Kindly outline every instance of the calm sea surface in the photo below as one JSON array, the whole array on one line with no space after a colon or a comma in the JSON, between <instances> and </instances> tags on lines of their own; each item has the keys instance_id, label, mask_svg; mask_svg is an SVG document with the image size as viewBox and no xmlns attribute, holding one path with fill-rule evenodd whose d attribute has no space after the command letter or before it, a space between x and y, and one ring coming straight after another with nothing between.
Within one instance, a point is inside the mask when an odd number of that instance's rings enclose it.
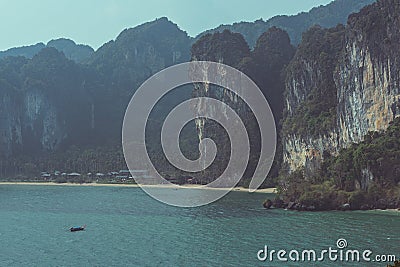
<instances>
[{"instance_id":1,"label":"calm sea surface","mask_svg":"<svg viewBox=\"0 0 400 267\"><path fill-rule=\"evenodd\" d=\"M0 266L386 266L386 263L359 263L331 262L326 260L322 263L299 262L301 263L270 261L261 262L257 258L257 252L266 245L271 249L297 250L312 249L320 251L329 247L336 248L336 241L340 238L346 239L349 249L372 250L374 254L395 254L400 257L400 213L396 212L371 211L367 212L321 212L309 213L278 210L263 210L261 203L269 195L233 192L216 203L198 208L180 208L164 205L149 197L140 188L57 186L0 185ZM88 224L85 231L72 233L68 231L68 227Z\"/></svg>"}]
</instances>

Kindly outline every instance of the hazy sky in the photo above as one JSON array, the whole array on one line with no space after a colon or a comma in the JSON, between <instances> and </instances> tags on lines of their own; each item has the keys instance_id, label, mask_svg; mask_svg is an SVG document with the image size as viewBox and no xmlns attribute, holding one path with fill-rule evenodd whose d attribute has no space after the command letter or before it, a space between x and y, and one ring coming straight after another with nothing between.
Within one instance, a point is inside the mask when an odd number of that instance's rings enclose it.
<instances>
[{"instance_id":1,"label":"hazy sky","mask_svg":"<svg viewBox=\"0 0 400 267\"><path fill-rule=\"evenodd\" d=\"M116 37L123 29L133 27L156 18L165 16L177 24L190 35L194 36L205 30L223 24L242 21L253 21L260 18L267 19L275 15L286 14L296 14L302 11L307 11L313 7L331 2L331 0L163 0L79 0L0 0L0 51L12 47L33 44L40 42L45 43L54 38L64 37L72 39L78 43L88 44L96 49L104 43Z\"/></svg>"}]
</instances>

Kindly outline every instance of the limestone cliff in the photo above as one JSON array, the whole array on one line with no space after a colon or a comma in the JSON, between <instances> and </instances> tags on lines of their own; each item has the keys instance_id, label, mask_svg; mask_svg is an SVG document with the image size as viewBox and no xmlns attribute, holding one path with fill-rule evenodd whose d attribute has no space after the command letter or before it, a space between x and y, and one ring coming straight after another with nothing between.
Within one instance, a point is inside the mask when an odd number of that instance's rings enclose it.
<instances>
[{"instance_id":1,"label":"limestone cliff","mask_svg":"<svg viewBox=\"0 0 400 267\"><path fill-rule=\"evenodd\" d=\"M254 49L250 50L242 35L228 31L219 32L205 35L192 46L192 60L205 60L224 63L239 69L250 77L257 84L269 103L276 121L280 130L279 122L282 117L284 82L282 72L294 55L294 48L290 43L288 34L280 28L272 27L258 38ZM249 134L251 158L245 174L245 178L251 177L258 162L260 151L260 135L257 123L252 113L242 99L228 90L211 85L196 85L193 95L197 97L211 97L222 101L234 109L244 123ZM209 137L217 143L218 153L214 164L209 167L203 177L217 177L230 158L230 150L228 137L218 124L200 117L196 122L199 139ZM281 156L281 147L279 138L277 155L270 176L276 177L279 169ZM195 109L207 109L215 113L225 114L227 112L200 101ZM224 80L224 73L219 73L220 77ZM268 180L269 184L273 182Z\"/></svg>"},{"instance_id":2,"label":"limestone cliff","mask_svg":"<svg viewBox=\"0 0 400 267\"><path fill-rule=\"evenodd\" d=\"M286 114L284 132L284 162L289 172L302 168L314 172L326 155L337 155L339 149L361 141L368 132L385 130L391 121L400 114L399 86L400 68L400 34L398 30L400 26L400 2L393 0L382 0L361 10L360 13L351 15L343 32L336 31L336 36L342 38L334 50L328 47L332 42L328 35L335 33L332 29L316 38L315 30L309 31L308 35L313 35L313 40L307 38L306 34L288 73L286 87Z\"/></svg>"},{"instance_id":3,"label":"limestone cliff","mask_svg":"<svg viewBox=\"0 0 400 267\"><path fill-rule=\"evenodd\" d=\"M4 155L9 155L13 152L23 151L35 149L53 150L57 148L60 144L66 138L67 134L65 127L60 119L60 112L48 97L37 89L34 89L21 93L8 92L2 91L0 97L1 101L0 114L2 114L0 118L0 152Z\"/></svg>"},{"instance_id":4,"label":"limestone cliff","mask_svg":"<svg viewBox=\"0 0 400 267\"><path fill-rule=\"evenodd\" d=\"M92 101L88 94L88 86L85 87L83 77L84 69L65 57L62 53L53 48L45 48L30 60L22 58L8 58L0 61L0 152L1 157L13 155L26 155L26 153L38 153L42 151L53 151L57 149L65 142L75 142L85 139L90 128L90 108Z\"/></svg>"},{"instance_id":5,"label":"limestone cliff","mask_svg":"<svg viewBox=\"0 0 400 267\"><path fill-rule=\"evenodd\" d=\"M330 29L325 29L318 27L313 27L303 35L303 41L298 48L295 56L287 69L286 76L285 115L283 127L283 157L284 165L290 172L303 167L311 173L318 168L320 162L326 154L335 154L338 150L338 131L336 125L337 90L333 75L338 58L342 49L345 31L343 25Z\"/></svg>"},{"instance_id":6,"label":"limestone cliff","mask_svg":"<svg viewBox=\"0 0 400 267\"><path fill-rule=\"evenodd\" d=\"M399 90L400 74L400 35L399 31L400 23L400 5L398 1L380 1L375 5L364 9L358 14L353 15L349 18L346 36L346 44L343 51L343 57L338 65L338 71L335 78L338 90L338 122L341 146L345 146L351 142L359 143L369 131L381 131L387 128L390 122L396 117L400 115L400 94Z\"/></svg>"},{"instance_id":7,"label":"limestone cliff","mask_svg":"<svg viewBox=\"0 0 400 267\"><path fill-rule=\"evenodd\" d=\"M17 99L14 93L10 90L2 90L0 93L0 100L1 98L0 107L0 152L6 154L10 154L12 150L13 146L21 144L21 131L19 115L19 111L16 107L15 102L16 104Z\"/></svg>"},{"instance_id":8,"label":"limestone cliff","mask_svg":"<svg viewBox=\"0 0 400 267\"><path fill-rule=\"evenodd\" d=\"M23 106L21 107L21 115L22 121L21 126L21 130L25 139L20 142L24 141L24 145L35 143L35 137L39 142L41 148L50 151L56 150L68 135L65 123L61 119L59 113L62 113L51 99L37 89L33 89L26 92L23 96Z\"/></svg>"}]
</instances>

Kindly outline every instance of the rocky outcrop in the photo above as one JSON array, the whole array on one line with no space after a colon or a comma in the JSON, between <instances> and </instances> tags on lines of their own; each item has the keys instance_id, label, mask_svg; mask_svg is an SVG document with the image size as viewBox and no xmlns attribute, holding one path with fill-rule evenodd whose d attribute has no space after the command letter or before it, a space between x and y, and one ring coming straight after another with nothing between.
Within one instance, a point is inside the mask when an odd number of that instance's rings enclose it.
<instances>
[{"instance_id":1,"label":"rocky outcrop","mask_svg":"<svg viewBox=\"0 0 400 267\"><path fill-rule=\"evenodd\" d=\"M339 149L338 138L338 134L335 132L331 132L325 135L320 135L316 137L308 137L308 138L296 135L291 135L285 136L284 150L283 159L285 165L290 171L299 169L304 168L306 176L311 176L313 172L319 169L324 158L327 155L333 154L333 155L337 154Z\"/></svg>"}]
</instances>

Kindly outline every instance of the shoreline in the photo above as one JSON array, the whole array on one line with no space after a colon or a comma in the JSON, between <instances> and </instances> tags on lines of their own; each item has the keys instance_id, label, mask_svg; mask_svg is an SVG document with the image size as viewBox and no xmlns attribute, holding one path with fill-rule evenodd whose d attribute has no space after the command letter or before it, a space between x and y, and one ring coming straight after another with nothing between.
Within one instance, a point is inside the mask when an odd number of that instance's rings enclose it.
<instances>
[{"instance_id":1,"label":"shoreline","mask_svg":"<svg viewBox=\"0 0 400 267\"><path fill-rule=\"evenodd\" d=\"M371 209L373 210L368 210L371 211L386 212L400 212L400 209Z\"/></svg>"},{"instance_id":2,"label":"shoreline","mask_svg":"<svg viewBox=\"0 0 400 267\"><path fill-rule=\"evenodd\" d=\"M201 185L192 184L188 184L180 186L176 185L149 185L127 184L123 184L101 183L81 183L83 184L75 183L66 183L44 182L12 182L0 181L0 185L20 185L43 186L82 186L97 187L101 186L106 187L127 187L138 188L143 187L154 188L175 189L179 188L186 189L209 190L225 190L225 188L218 188L208 187ZM265 188L263 189L258 189L253 193L276 193L276 188ZM231 191L242 192L249 192L249 188L239 187L234 187Z\"/></svg>"},{"instance_id":3,"label":"shoreline","mask_svg":"<svg viewBox=\"0 0 400 267\"><path fill-rule=\"evenodd\" d=\"M75 183L66 183L44 182L18 182L0 181L0 185L18 185L41 186L66 186L101 187L115 187L138 188L142 187L162 189L178 189L180 188L185 189L208 190L225 190L225 188L220 188L206 187L202 185L190 184L186 184L181 186L177 185L149 185L127 184L123 184L101 183L81 183L83 184ZM253 193L276 194L276 188L264 188L262 189L258 189ZM400 211L399 209L371 209L364 211L392 212L396 213ZM231 191L241 192L245 192L249 193L249 189L242 187L234 187ZM361 211L359 210L353 210L356 211Z\"/></svg>"}]
</instances>

